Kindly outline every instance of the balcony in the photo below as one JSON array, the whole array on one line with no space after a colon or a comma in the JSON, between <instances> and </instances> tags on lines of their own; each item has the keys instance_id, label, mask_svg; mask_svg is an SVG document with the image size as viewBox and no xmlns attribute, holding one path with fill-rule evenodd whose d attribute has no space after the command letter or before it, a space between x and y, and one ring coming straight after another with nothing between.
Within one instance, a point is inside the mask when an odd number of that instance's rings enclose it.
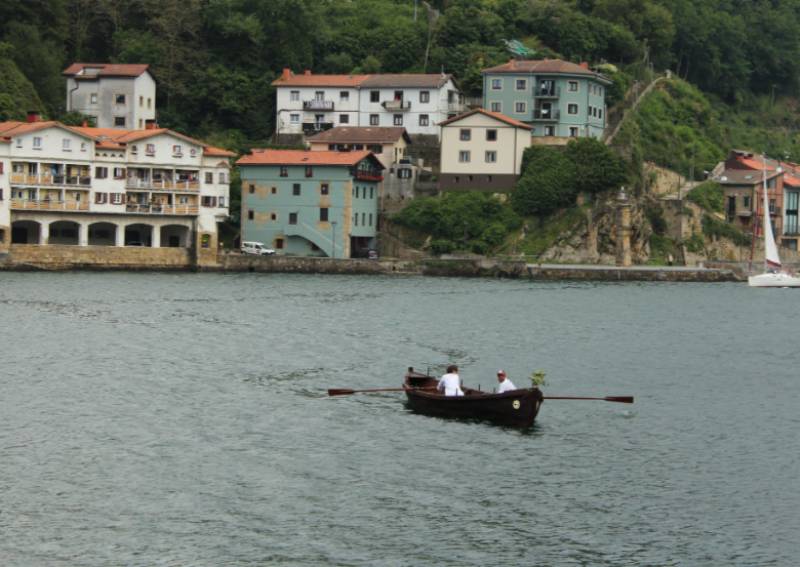
<instances>
[{"instance_id":1,"label":"balcony","mask_svg":"<svg viewBox=\"0 0 800 567\"><path fill-rule=\"evenodd\" d=\"M195 204L180 204L176 205L160 204L145 204L127 203L125 212L133 214L164 215L194 215L198 214L198 206Z\"/></svg>"},{"instance_id":2,"label":"balcony","mask_svg":"<svg viewBox=\"0 0 800 567\"><path fill-rule=\"evenodd\" d=\"M543 87L539 86L534 88L534 97L539 98L556 98L560 97L560 87L556 86L547 87Z\"/></svg>"},{"instance_id":3,"label":"balcony","mask_svg":"<svg viewBox=\"0 0 800 567\"><path fill-rule=\"evenodd\" d=\"M144 190L161 189L169 189L181 191L199 191L199 181L193 180L174 181L170 179L146 179L134 177L128 177L126 180L126 188L131 189L140 189Z\"/></svg>"},{"instance_id":4,"label":"balcony","mask_svg":"<svg viewBox=\"0 0 800 567\"><path fill-rule=\"evenodd\" d=\"M302 124L303 132L306 136L311 135L333 128L334 124L331 122L307 122Z\"/></svg>"},{"instance_id":5,"label":"balcony","mask_svg":"<svg viewBox=\"0 0 800 567\"><path fill-rule=\"evenodd\" d=\"M89 202L85 201L65 200L66 201L44 199L46 200L38 200L16 199L11 199L11 210L34 210L57 211L89 211Z\"/></svg>"},{"instance_id":6,"label":"balcony","mask_svg":"<svg viewBox=\"0 0 800 567\"><path fill-rule=\"evenodd\" d=\"M362 181L380 182L384 179L381 173L377 171L365 171L357 170L354 174L354 176L357 180Z\"/></svg>"},{"instance_id":7,"label":"balcony","mask_svg":"<svg viewBox=\"0 0 800 567\"><path fill-rule=\"evenodd\" d=\"M465 103L461 102L447 102L447 110L448 114L454 113L455 114L459 114L465 111L466 107Z\"/></svg>"},{"instance_id":8,"label":"balcony","mask_svg":"<svg viewBox=\"0 0 800 567\"><path fill-rule=\"evenodd\" d=\"M50 185L73 186L82 186L87 187L91 186L91 177L87 176L66 176L62 174L50 175L52 174L35 174L11 173L10 180L12 184L25 185Z\"/></svg>"},{"instance_id":9,"label":"balcony","mask_svg":"<svg viewBox=\"0 0 800 567\"><path fill-rule=\"evenodd\" d=\"M410 110L411 106L411 101L397 100L392 100L390 101L385 101L381 104L385 110L395 112L399 111L404 112Z\"/></svg>"},{"instance_id":10,"label":"balcony","mask_svg":"<svg viewBox=\"0 0 800 567\"><path fill-rule=\"evenodd\" d=\"M303 101L303 109L309 111L334 111L334 101L317 99L310 100Z\"/></svg>"},{"instance_id":11,"label":"balcony","mask_svg":"<svg viewBox=\"0 0 800 567\"><path fill-rule=\"evenodd\" d=\"M533 120L538 121L558 121L560 117L560 110L556 109L546 110L536 108L533 112Z\"/></svg>"}]
</instances>

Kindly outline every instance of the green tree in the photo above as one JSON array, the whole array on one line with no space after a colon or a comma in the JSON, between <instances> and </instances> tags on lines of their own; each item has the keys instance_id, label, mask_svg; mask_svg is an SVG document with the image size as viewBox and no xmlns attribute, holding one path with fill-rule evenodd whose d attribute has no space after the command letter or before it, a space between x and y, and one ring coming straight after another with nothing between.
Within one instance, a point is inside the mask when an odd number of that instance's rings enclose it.
<instances>
[{"instance_id":1,"label":"green tree","mask_svg":"<svg viewBox=\"0 0 800 567\"><path fill-rule=\"evenodd\" d=\"M541 146L533 146L527 150L523 160L524 171L518 182L512 195L511 201L515 211L521 215L548 215L561 208L571 205L574 201L577 194L576 187L576 174L574 164L562 150Z\"/></svg>"},{"instance_id":2,"label":"green tree","mask_svg":"<svg viewBox=\"0 0 800 567\"><path fill-rule=\"evenodd\" d=\"M591 138L579 138L570 141L566 148L566 155L573 163L575 170L575 188L577 192L598 193L617 189L627 181L626 166L622 158L613 150L597 139Z\"/></svg>"}]
</instances>

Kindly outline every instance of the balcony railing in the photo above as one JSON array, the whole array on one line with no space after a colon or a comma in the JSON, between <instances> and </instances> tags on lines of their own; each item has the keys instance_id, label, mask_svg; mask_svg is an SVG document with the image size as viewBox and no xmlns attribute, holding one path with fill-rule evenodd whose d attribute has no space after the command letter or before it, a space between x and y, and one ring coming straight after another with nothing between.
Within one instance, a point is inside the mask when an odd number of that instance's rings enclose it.
<instances>
[{"instance_id":1,"label":"balcony railing","mask_svg":"<svg viewBox=\"0 0 800 567\"><path fill-rule=\"evenodd\" d=\"M334 101L317 99L313 99L311 100L307 100L303 102L303 109L311 111L334 111Z\"/></svg>"},{"instance_id":2,"label":"balcony railing","mask_svg":"<svg viewBox=\"0 0 800 567\"><path fill-rule=\"evenodd\" d=\"M127 203L125 213L142 214L165 215L193 215L198 213L198 206L189 204L168 205L166 204L143 204Z\"/></svg>"},{"instance_id":3,"label":"balcony railing","mask_svg":"<svg viewBox=\"0 0 800 567\"><path fill-rule=\"evenodd\" d=\"M559 120L560 116L560 110L558 109L545 110L541 109L534 109L533 116L533 120L544 121L555 121Z\"/></svg>"},{"instance_id":4,"label":"balcony railing","mask_svg":"<svg viewBox=\"0 0 800 567\"><path fill-rule=\"evenodd\" d=\"M88 211L89 207L88 201L83 201L67 200L63 201L55 200L38 200L16 199L11 199L11 209L18 210L45 210L68 211Z\"/></svg>"},{"instance_id":5,"label":"balcony railing","mask_svg":"<svg viewBox=\"0 0 800 567\"><path fill-rule=\"evenodd\" d=\"M91 177L87 176L66 176L62 174L50 175L52 174L35 174L11 173L11 184L37 185L87 186L91 186Z\"/></svg>"},{"instance_id":6,"label":"balcony railing","mask_svg":"<svg viewBox=\"0 0 800 567\"><path fill-rule=\"evenodd\" d=\"M303 132L307 135L311 135L333 128L334 124L327 122L308 122L302 124Z\"/></svg>"},{"instance_id":7,"label":"balcony railing","mask_svg":"<svg viewBox=\"0 0 800 567\"><path fill-rule=\"evenodd\" d=\"M406 111L410 110L411 106L411 101L397 100L391 100L389 101L383 101L382 106L388 111Z\"/></svg>"},{"instance_id":8,"label":"balcony railing","mask_svg":"<svg viewBox=\"0 0 800 567\"><path fill-rule=\"evenodd\" d=\"M447 105L447 113L459 113L463 112L466 108L465 103L461 102L448 102Z\"/></svg>"},{"instance_id":9,"label":"balcony railing","mask_svg":"<svg viewBox=\"0 0 800 567\"><path fill-rule=\"evenodd\" d=\"M534 88L534 96L541 98L556 98L560 97L560 93L561 89L557 86L547 87L543 87L539 86Z\"/></svg>"},{"instance_id":10,"label":"balcony railing","mask_svg":"<svg viewBox=\"0 0 800 567\"><path fill-rule=\"evenodd\" d=\"M376 171L361 171L357 170L355 173L355 178L360 181L370 181L379 182L383 180L382 174Z\"/></svg>"},{"instance_id":11,"label":"balcony railing","mask_svg":"<svg viewBox=\"0 0 800 567\"><path fill-rule=\"evenodd\" d=\"M187 191L199 191L199 181L174 181L167 179L154 180L131 177L126 178L126 187L130 189L141 189L145 190L154 189L167 189Z\"/></svg>"}]
</instances>

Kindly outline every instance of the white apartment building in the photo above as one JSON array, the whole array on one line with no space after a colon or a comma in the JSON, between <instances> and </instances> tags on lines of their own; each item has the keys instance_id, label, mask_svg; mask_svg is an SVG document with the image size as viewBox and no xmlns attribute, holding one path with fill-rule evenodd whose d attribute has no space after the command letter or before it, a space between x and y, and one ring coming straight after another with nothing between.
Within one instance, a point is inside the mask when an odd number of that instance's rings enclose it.
<instances>
[{"instance_id":1,"label":"white apartment building","mask_svg":"<svg viewBox=\"0 0 800 567\"><path fill-rule=\"evenodd\" d=\"M498 113L490 112L483 109L475 109L441 123L441 166L439 180L441 190L481 190L502 192L512 190L520 174L523 152L532 144L532 126Z\"/></svg>"},{"instance_id":2,"label":"white apartment building","mask_svg":"<svg viewBox=\"0 0 800 567\"><path fill-rule=\"evenodd\" d=\"M283 74L271 84L277 88L276 129L278 134L297 134L312 135L337 126L371 127L404 127L410 135L439 135L438 124L464 110L463 97L450 75L440 74L315 75L308 71L298 76L285 68Z\"/></svg>"},{"instance_id":3,"label":"white apartment building","mask_svg":"<svg viewBox=\"0 0 800 567\"><path fill-rule=\"evenodd\" d=\"M125 246L206 248L217 251L217 223L228 217L230 168L229 158L234 154L166 129L125 130L66 126L57 122L40 122L35 114L25 122L0 122L0 238L6 250L10 244L98 246L119 247Z\"/></svg>"},{"instance_id":4,"label":"white apartment building","mask_svg":"<svg viewBox=\"0 0 800 567\"><path fill-rule=\"evenodd\" d=\"M100 128L144 129L147 123L156 119L156 82L145 64L74 63L62 72L67 79L66 111L75 111L94 118L96 126Z\"/></svg>"}]
</instances>

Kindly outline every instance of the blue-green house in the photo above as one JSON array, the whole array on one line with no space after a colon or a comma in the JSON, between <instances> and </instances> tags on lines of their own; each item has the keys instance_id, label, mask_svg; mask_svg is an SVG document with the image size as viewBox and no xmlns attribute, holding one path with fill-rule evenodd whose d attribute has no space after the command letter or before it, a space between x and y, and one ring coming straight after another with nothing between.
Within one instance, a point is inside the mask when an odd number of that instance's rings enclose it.
<instances>
[{"instance_id":1,"label":"blue-green house","mask_svg":"<svg viewBox=\"0 0 800 567\"><path fill-rule=\"evenodd\" d=\"M377 231L379 192L381 188L383 165L370 151L348 152L256 149L238 161L242 182L241 212L242 240L260 242L282 254L304 256L325 256L339 258L366 256L369 249L374 248Z\"/></svg>"},{"instance_id":2,"label":"blue-green house","mask_svg":"<svg viewBox=\"0 0 800 567\"><path fill-rule=\"evenodd\" d=\"M483 70L483 105L485 109L502 114L531 125L533 137L602 137L606 124L606 109L605 100L606 88L612 83L602 75L589 69L587 64L576 64L560 60L512 60L505 64Z\"/></svg>"}]
</instances>

